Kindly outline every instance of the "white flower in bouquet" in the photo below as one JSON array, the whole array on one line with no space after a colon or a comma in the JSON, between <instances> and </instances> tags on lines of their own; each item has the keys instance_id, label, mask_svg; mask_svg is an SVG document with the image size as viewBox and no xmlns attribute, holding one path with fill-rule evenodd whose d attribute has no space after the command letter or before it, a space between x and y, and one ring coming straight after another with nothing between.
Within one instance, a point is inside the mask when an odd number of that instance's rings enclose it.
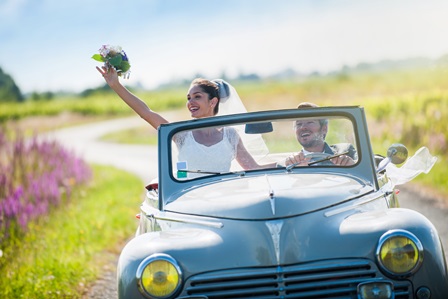
<instances>
[{"instance_id":1,"label":"white flower in bouquet","mask_svg":"<svg viewBox=\"0 0 448 299\"><path fill-rule=\"evenodd\" d=\"M128 58L125 52L123 51L121 46L117 46L103 45L99 50L99 54L95 54L91 57L96 61L103 62L106 68L114 67L117 72L119 76L123 76L123 78L128 79L130 75L130 63Z\"/></svg>"}]
</instances>

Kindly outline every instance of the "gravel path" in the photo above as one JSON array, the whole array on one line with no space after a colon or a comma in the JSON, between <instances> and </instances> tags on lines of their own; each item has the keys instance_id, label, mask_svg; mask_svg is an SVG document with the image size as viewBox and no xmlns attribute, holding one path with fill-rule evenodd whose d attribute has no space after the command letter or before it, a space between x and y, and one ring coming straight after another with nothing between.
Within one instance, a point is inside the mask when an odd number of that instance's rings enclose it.
<instances>
[{"instance_id":1,"label":"gravel path","mask_svg":"<svg viewBox=\"0 0 448 299\"><path fill-rule=\"evenodd\" d=\"M152 146L136 145L127 145L102 142L97 139L103 135L113 131L122 130L138 126L146 126L146 122L138 117L130 117L63 129L48 134L48 138L55 138L89 162L99 164L110 165L137 175L142 181L142 187L157 176L157 148ZM448 214L448 208L444 200L431 195L415 185L410 184L405 187L401 187L400 200L402 208L409 208L420 212L433 222L443 241L446 255L448 256L448 227L445 222ZM116 266L119 254L107 253L109 262L104 266L103 274L90 288L83 298L88 299L117 299ZM176 120L176 113L167 116L171 119Z\"/></svg>"}]
</instances>

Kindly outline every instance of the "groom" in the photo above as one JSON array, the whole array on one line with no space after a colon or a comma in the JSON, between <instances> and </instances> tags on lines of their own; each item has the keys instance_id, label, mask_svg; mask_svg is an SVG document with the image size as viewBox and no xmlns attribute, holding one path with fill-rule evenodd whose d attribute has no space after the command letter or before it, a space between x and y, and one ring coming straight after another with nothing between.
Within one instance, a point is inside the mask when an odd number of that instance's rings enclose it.
<instances>
[{"instance_id":1,"label":"groom","mask_svg":"<svg viewBox=\"0 0 448 299\"><path fill-rule=\"evenodd\" d=\"M294 128L297 140L303 147L301 151L293 156L288 158L286 161L286 165L297 163L300 165L307 165L305 158L306 154L317 153L326 153L332 155L347 152L347 155L342 155L331 159L331 162L336 165L343 166L349 166L354 164L357 159L357 153L352 144L346 143L332 145L328 145L325 141L325 138L328 132L328 119L304 119L295 121ZM298 105L297 109L310 108L315 108L319 105L307 102L303 102Z\"/></svg>"}]
</instances>

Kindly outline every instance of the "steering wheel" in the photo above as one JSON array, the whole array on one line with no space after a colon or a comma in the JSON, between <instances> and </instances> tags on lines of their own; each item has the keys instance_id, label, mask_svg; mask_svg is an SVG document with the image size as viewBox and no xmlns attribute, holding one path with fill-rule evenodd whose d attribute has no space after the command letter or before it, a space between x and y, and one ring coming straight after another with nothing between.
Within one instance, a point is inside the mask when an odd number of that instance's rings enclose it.
<instances>
[{"instance_id":1,"label":"steering wheel","mask_svg":"<svg viewBox=\"0 0 448 299\"><path fill-rule=\"evenodd\" d=\"M305 155L305 158L309 159L309 163L312 163L311 166L316 165L334 165L328 158L334 155L331 154L325 153L320 153L314 152L316 153L312 153Z\"/></svg>"}]
</instances>

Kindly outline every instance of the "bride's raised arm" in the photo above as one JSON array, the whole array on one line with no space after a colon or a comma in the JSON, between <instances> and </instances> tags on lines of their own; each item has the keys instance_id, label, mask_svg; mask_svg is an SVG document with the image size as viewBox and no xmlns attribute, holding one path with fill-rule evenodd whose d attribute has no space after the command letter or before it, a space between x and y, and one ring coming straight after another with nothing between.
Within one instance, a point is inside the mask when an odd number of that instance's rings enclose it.
<instances>
[{"instance_id":1,"label":"bride's raised arm","mask_svg":"<svg viewBox=\"0 0 448 299\"><path fill-rule=\"evenodd\" d=\"M116 71L113 67L108 68L104 67L96 67L101 74L104 78L106 82L128 106L134 110L138 115L146 121L153 127L156 129L162 124L168 122L164 117L157 113L151 110L143 101L133 94L125 87L119 82L118 75Z\"/></svg>"}]
</instances>

